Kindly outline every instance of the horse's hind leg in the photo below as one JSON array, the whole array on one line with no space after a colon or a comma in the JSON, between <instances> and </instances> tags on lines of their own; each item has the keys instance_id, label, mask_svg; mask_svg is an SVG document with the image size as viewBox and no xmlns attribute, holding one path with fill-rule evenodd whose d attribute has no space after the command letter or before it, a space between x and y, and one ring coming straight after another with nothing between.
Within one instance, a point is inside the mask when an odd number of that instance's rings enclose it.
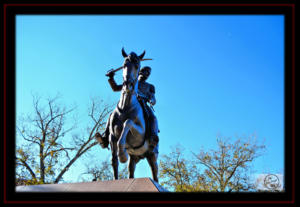
<instances>
[{"instance_id":1,"label":"horse's hind leg","mask_svg":"<svg viewBox=\"0 0 300 207\"><path fill-rule=\"evenodd\" d=\"M117 180L118 178L118 167L119 163L118 161L118 157L117 150L118 152L117 143L116 141L112 141L110 142L111 146L112 154L112 160L111 158L113 170L114 175L114 179ZM114 139L109 139L112 140Z\"/></svg>"},{"instance_id":2,"label":"horse's hind leg","mask_svg":"<svg viewBox=\"0 0 300 207\"><path fill-rule=\"evenodd\" d=\"M153 180L157 182L158 184L158 169L157 158L157 154L152 152L148 155L146 156L148 157L146 157L151 169L152 173Z\"/></svg>"},{"instance_id":3,"label":"horse's hind leg","mask_svg":"<svg viewBox=\"0 0 300 207\"><path fill-rule=\"evenodd\" d=\"M130 155L130 158L128 166L129 178L134 178L134 173L136 165L140 159L136 156L132 155Z\"/></svg>"}]
</instances>

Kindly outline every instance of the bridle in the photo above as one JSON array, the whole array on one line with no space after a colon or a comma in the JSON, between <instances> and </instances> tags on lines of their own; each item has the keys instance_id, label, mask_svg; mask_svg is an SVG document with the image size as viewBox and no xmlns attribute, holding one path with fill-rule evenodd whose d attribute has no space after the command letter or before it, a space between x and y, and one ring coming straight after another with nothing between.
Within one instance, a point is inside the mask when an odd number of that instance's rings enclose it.
<instances>
[{"instance_id":1,"label":"bridle","mask_svg":"<svg viewBox=\"0 0 300 207\"><path fill-rule=\"evenodd\" d=\"M146 51L144 49L144 52L140 55L139 56L132 52L128 55L125 51L123 47L122 50L122 55L125 59L125 63L124 63L122 68L124 69L126 66L128 60L131 64L137 64L138 62L138 67L136 68L138 71L139 73L140 65L140 61L143 61L143 57L144 57ZM127 80L123 82L123 88L125 84L126 85L131 84L133 89L134 90L128 91L130 90L123 90L124 93L132 95L136 94L135 87L138 80L138 72L137 75L133 81L134 82L129 83L129 81Z\"/></svg>"},{"instance_id":2,"label":"bridle","mask_svg":"<svg viewBox=\"0 0 300 207\"><path fill-rule=\"evenodd\" d=\"M131 82L132 81L129 82L128 80L124 81L123 82L123 86L129 84L131 84L133 89L133 90L129 91L131 90L124 90L124 93L130 95L137 95L135 90L134 90L134 86L135 86L138 80L138 76L140 75L137 75L135 79Z\"/></svg>"}]
</instances>

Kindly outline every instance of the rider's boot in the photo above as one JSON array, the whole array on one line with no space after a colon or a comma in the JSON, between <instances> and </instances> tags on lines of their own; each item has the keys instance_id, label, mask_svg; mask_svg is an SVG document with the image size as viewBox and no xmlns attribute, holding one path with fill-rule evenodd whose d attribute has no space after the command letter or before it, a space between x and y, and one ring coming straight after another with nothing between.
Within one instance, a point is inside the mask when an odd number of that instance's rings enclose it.
<instances>
[{"instance_id":1,"label":"rider's boot","mask_svg":"<svg viewBox=\"0 0 300 207\"><path fill-rule=\"evenodd\" d=\"M149 145L151 151L155 150L154 149L157 145L159 141L159 139L158 135L154 134L152 134L151 136L150 134L150 139L149 143L150 147Z\"/></svg>"},{"instance_id":2,"label":"rider's boot","mask_svg":"<svg viewBox=\"0 0 300 207\"><path fill-rule=\"evenodd\" d=\"M159 129L158 131L158 126L157 121L155 116L154 116L149 119L150 123L150 133L149 146L151 151L155 150L154 149L157 145L159 141L158 133Z\"/></svg>"},{"instance_id":3,"label":"rider's boot","mask_svg":"<svg viewBox=\"0 0 300 207\"><path fill-rule=\"evenodd\" d=\"M97 140L102 148L108 148L109 142L108 138L109 134L109 130L108 127L107 127L104 133L103 134L102 136L98 131L95 135L96 140Z\"/></svg>"}]
</instances>

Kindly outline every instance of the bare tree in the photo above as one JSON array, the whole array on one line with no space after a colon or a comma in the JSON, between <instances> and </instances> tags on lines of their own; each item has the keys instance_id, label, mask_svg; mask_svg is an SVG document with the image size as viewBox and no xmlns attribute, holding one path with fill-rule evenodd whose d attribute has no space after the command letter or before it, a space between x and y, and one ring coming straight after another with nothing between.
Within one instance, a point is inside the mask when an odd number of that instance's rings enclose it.
<instances>
[{"instance_id":1,"label":"bare tree","mask_svg":"<svg viewBox=\"0 0 300 207\"><path fill-rule=\"evenodd\" d=\"M109 180L113 180L113 174L111 165L108 160L104 160L100 165L88 166L86 166L87 169L85 173L81 174L84 175L86 175L90 177L92 177L92 179L88 179L84 178L81 180L86 181L100 181ZM119 173L119 179L124 179L128 178L128 170L127 166L126 166L122 168Z\"/></svg>"},{"instance_id":2,"label":"bare tree","mask_svg":"<svg viewBox=\"0 0 300 207\"><path fill-rule=\"evenodd\" d=\"M249 166L257 157L261 156L266 146L262 144L260 145L258 144L254 135L246 139L239 138L235 142L231 143L230 139L217 139L218 147L216 150L212 150L209 152L202 150L197 154L194 154L199 164L200 164L206 168L205 172L205 176L209 178L213 182L217 184L217 188L216 191L224 192L225 191L248 191L254 188L254 185L251 185L251 182L247 172L249 170Z\"/></svg>"},{"instance_id":3,"label":"bare tree","mask_svg":"<svg viewBox=\"0 0 300 207\"><path fill-rule=\"evenodd\" d=\"M103 101L97 102L94 98L91 102L91 106L88 114L91 120L91 126L89 126L87 132L82 135L75 134L71 135L71 132L74 132L76 123L67 122L76 108L67 109L63 104L58 104L58 96L46 99L46 104L41 105L41 97L33 96L33 115L26 117L28 118L21 117L17 126L17 134L18 136L16 150L16 182L28 184L49 183L57 183L62 180L63 176L75 162L84 154L90 150L94 146L98 144L94 139L94 134L105 126L106 117L111 111L111 105L103 105Z\"/></svg>"}]
</instances>

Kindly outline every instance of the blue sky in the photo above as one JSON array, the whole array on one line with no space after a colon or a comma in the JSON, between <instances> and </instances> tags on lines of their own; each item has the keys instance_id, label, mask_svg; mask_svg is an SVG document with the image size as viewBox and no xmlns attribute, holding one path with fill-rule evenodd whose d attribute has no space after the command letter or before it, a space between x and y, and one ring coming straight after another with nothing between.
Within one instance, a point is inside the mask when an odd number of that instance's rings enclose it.
<instances>
[{"instance_id":1,"label":"blue sky","mask_svg":"<svg viewBox=\"0 0 300 207\"><path fill-rule=\"evenodd\" d=\"M17 116L32 112L32 93L38 93L44 97L57 95L58 91L62 96L62 101L68 105L76 103L80 122L87 123L87 107L91 97L100 97L108 103L116 103L119 99L120 94L112 91L105 75L107 70L121 66L123 62L120 48L124 47L127 53L133 51L139 54L146 50L145 58L152 58L155 60L142 62L142 66L148 65L153 68L149 81L156 86L156 98L155 113L158 119L160 131L160 154L168 154L171 150L171 146L181 143L186 149L196 152L202 147L209 149L216 147L216 136L221 135L225 137L247 136L255 133L259 141L265 140L267 152L253 163L253 169L258 173L282 173L284 166L284 15L278 15L122 15L18 15L16 29L17 54L16 83ZM67 181L75 181L84 170L82 163L88 163L92 165L102 159L110 158L110 151L95 147L92 159L77 162L63 178ZM150 170L145 159L137 165L136 177L151 177ZM123 73L116 73L116 82L121 83Z\"/></svg>"}]
</instances>

